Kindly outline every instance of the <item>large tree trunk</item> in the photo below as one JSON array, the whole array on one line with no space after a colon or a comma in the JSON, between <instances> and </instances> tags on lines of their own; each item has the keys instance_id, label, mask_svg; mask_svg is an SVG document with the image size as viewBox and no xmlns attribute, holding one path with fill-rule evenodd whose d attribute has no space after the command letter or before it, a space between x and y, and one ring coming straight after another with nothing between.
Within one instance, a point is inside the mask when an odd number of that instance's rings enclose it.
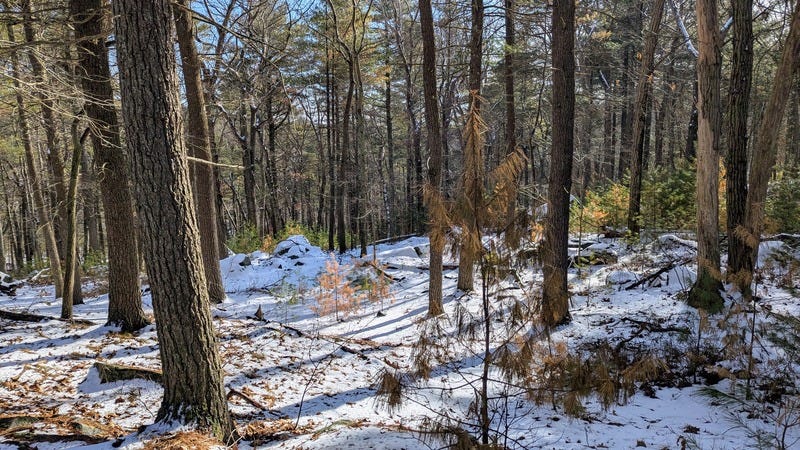
<instances>
[{"instance_id":1,"label":"large tree trunk","mask_svg":"<svg viewBox=\"0 0 800 450\"><path fill-rule=\"evenodd\" d=\"M743 224L745 215L745 206L747 198L747 161L748 129L747 127L752 76L753 58L752 0L732 0L733 26L733 49L731 74L728 95L727 127L728 141L728 151L725 159L726 175L726 196L727 230L729 246L727 269L729 280L733 282L738 272L745 266L746 244L742 235L736 233L736 229Z\"/></svg>"},{"instance_id":2,"label":"large tree trunk","mask_svg":"<svg viewBox=\"0 0 800 450\"><path fill-rule=\"evenodd\" d=\"M641 189L642 185L644 146L648 105L651 95L653 78L655 53L664 5L664 0L654 0L650 27L646 35L635 99L633 119L633 130L630 153L631 157L631 179L627 221L629 230L634 234L638 234L640 230L640 219Z\"/></svg>"},{"instance_id":3,"label":"large tree trunk","mask_svg":"<svg viewBox=\"0 0 800 450\"><path fill-rule=\"evenodd\" d=\"M780 64L776 70L772 92L766 106L756 135L751 168L748 179L749 183L744 224L742 229L737 230L737 234L743 235L747 246L747 254L742 272L737 278L738 287L748 296L751 292L750 287L757 258L761 232L763 228L764 212L768 183L776 158L776 145L783 116L792 86L794 73L798 72L798 65L800 65L800 1L797 1L794 11L789 34L785 42Z\"/></svg>"},{"instance_id":4,"label":"large tree trunk","mask_svg":"<svg viewBox=\"0 0 800 450\"><path fill-rule=\"evenodd\" d=\"M698 30L699 53L697 64L698 96L697 100L698 122L697 163L697 242L698 246L697 263L697 279L689 294L688 302L690 306L701 308L713 313L721 310L724 305L720 294L721 284L718 216L719 204L718 194L719 150L721 118L720 89L721 54L721 37L718 27L718 16L716 0L697 0L696 7Z\"/></svg>"},{"instance_id":5,"label":"large tree trunk","mask_svg":"<svg viewBox=\"0 0 800 450\"><path fill-rule=\"evenodd\" d=\"M441 207L442 202L441 185L441 175L442 155L436 78L435 45L431 0L420 0L419 3L423 50L423 77L425 117L429 150L428 183L426 187L426 201L430 217L430 237L429 298L428 315L432 317L444 314L442 303L442 283L443 279L442 262L445 243L444 211Z\"/></svg>"},{"instance_id":6,"label":"large tree trunk","mask_svg":"<svg viewBox=\"0 0 800 450\"><path fill-rule=\"evenodd\" d=\"M29 129L25 112L25 104L22 92L19 64L16 53L12 52L10 56L13 81L18 111L18 121L20 138L23 144L26 167L31 187L34 205L45 242L45 247L49 258L51 274L55 287L55 298L63 297L63 277L60 263L59 250L51 217L44 199L36 155L32 146ZM9 23L6 27L10 44L15 42L13 25ZM28 261L32 261L29 256Z\"/></svg>"},{"instance_id":7,"label":"large tree trunk","mask_svg":"<svg viewBox=\"0 0 800 450\"><path fill-rule=\"evenodd\" d=\"M551 327L569 321L567 277L568 260L567 252L572 164L574 144L575 67L574 56L574 40L575 6L573 0L555 0L552 18L552 130L550 177L548 191L548 211L544 230L545 240L542 255L543 272L544 278L541 311L541 320L546 326Z\"/></svg>"},{"instance_id":8,"label":"large tree trunk","mask_svg":"<svg viewBox=\"0 0 800 450\"><path fill-rule=\"evenodd\" d=\"M106 226L109 274L109 300L108 323L121 326L124 331L134 331L142 328L149 323L142 308L139 280L139 253L136 238L137 232L130 186L128 161L122 149L119 125L115 106L105 38L111 30L106 28L108 11L103 0L70 0L70 11L76 35L79 61L78 75L86 101L84 106L86 114L91 123L95 164L98 174Z\"/></svg>"},{"instance_id":9,"label":"large tree trunk","mask_svg":"<svg viewBox=\"0 0 800 450\"><path fill-rule=\"evenodd\" d=\"M194 42L193 24L188 0L178 0L174 7L174 12L187 104L187 144L190 155L201 160L211 162L210 135L200 70L201 64ZM195 161L193 183L201 241L202 255L211 301L217 303L222 302L226 297L221 275L217 226L217 213L214 188L215 178L211 165Z\"/></svg>"},{"instance_id":10,"label":"large tree trunk","mask_svg":"<svg viewBox=\"0 0 800 450\"><path fill-rule=\"evenodd\" d=\"M164 398L155 420L163 422L176 421L194 424L229 442L234 441L235 429L226 404L221 364L213 329L207 285L203 267L199 234L193 201L181 117L175 55L172 50L174 26L170 3L166 0L143 2L132 0L113 1L115 17L125 129L131 158L139 213L141 222L143 247L152 293L164 382Z\"/></svg>"}]
</instances>

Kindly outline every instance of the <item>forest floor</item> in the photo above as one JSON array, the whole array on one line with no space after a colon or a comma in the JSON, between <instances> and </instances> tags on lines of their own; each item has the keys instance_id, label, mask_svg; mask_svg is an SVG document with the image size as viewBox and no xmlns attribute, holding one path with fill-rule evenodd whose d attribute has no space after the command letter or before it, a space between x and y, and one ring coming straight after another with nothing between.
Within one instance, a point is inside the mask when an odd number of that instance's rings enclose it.
<instances>
[{"instance_id":1,"label":"forest floor","mask_svg":"<svg viewBox=\"0 0 800 450\"><path fill-rule=\"evenodd\" d=\"M496 365L488 371L490 436L508 448L689 448L720 449L800 447L800 406L797 338L800 314L798 249L777 240L762 244L758 302L706 318L683 302L694 275L695 242L676 235L663 235L634 246L593 235L574 243L573 256L581 245L584 266L569 270L572 321L546 336L533 325L514 326L515 308L535 302L542 281L538 265L506 271L486 291L492 313L490 348L500 366L500 351L534 341L530 364L515 380L506 380ZM244 438L238 448L337 449L438 449L461 428L478 437L480 420L474 404L483 371L482 288L469 295L456 290L455 261L447 261L444 282L446 318L437 321L438 331L425 319L427 308L427 238L417 237L375 247L364 261L378 260L380 271L351 255L340 258L341 267L325 269L330 256L298 235L280 244L273 254L234 255L220 262L229 299L213 307L230 406ZM0 318L0 449L127 448L207 448L202 439L153 422L161 400L159 383L142 379L102 383L95 362L111 363L159 370L159 358L154 325L130 335L103 325L108 301L101 273L84 280L85 304L75 306L76 323L53 320L30 322ZM0 294L0 310L58 316L60 309L51 285L27 280L12 297ZM391 276L391 296L347 310L345 303L371 284L375 293L380 273ZM390 409L376 394L383 373L401 374L406 388L397 391L400 404ZM320 274L335 275L327 283L349 279L353 294L340 283L324 300L317 281ZM431 366L428 379L410 376L419 369L417 356ZM727 306L741 301L732 290L725 296ZM149 290L144 290L145 309L152 312ZM331 310L334 293L337 297L339 314ZM749 398L740 388L751 386Z\"/></svg>"}]
</instances>

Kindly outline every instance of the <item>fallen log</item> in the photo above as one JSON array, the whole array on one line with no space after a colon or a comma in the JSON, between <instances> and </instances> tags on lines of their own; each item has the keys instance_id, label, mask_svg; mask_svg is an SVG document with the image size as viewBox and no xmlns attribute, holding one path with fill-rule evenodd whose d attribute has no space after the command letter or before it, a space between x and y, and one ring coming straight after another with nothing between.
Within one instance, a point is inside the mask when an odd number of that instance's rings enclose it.
<instances>
[{"instance_id":1,"label":"fallen log","mask_svg":"<svg viewBox=\"0 0 800 450\"><path fill-rule=\"evenodd\" d=\"M94 363L94 367L98 372L101 383L105 383L136 379L143 379L155 382L161 384L162 380L162 371L138 367L104 363L99 361Z\"/></svg>"},{"instance_id":2,"label":"fallen log","mask_svg":"<svg viewBox=\"0 0 800 450\"><path fill-rule=\"evenodd\" d=\"M64 319L31 313L10 311L6 310L0 310L0 318L17 321L32 322L37 322L54 320L68 322L85 325L96 325L96 323L92 321L84 319Z\"/></svg>"},{"instance_id":3,"label":"fallen log","mask_svg":"<svg viewBox=\"0 0 800 450\"><path fill-rule=\"evenodd\" d=\"M659 269L644 276L638 281L626 287L625 286L625 290L632 290L642 285L653 281L658 278L663 274L669 271L678 266L683 265L690 263L693 259L679 259L677 260L672 260L666 265Z\"/></svg>"}]
</instances>

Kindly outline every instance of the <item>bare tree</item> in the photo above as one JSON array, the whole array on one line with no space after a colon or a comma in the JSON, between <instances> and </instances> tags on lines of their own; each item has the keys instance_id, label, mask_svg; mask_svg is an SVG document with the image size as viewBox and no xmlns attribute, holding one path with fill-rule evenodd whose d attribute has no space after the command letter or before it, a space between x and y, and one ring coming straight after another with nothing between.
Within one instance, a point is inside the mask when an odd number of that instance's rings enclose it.
<instances>
[{"instance_id":1,"label":"bare tree","mask_svg":"<svg viewBox=\"0 0 800 450\"><path fill-rule=\"evenodd\" d=\"M545 238L542 257L544 279L541 312L541 320L548 326L554 326L570 320L568 306L569 294L567 284L567 270L568 266L567 253L570 197L574 140L575 72L574 47L575 6L573 0L555 0L553 6L552 25L552 134L550 176L548 191L548 209L544 232Z\"/></svg>"},{"instance_id":2,"label":"bare tree","mask_svg":"<svg viewBox=\"0 0 800 450\"><path fill-rule=\"evenodd\" d=\"M85 99L84 109L89 120L95 161L103 204L107 238L109 275L109 298L108 323L121 326L124 331L135 331L149 324L142 307L139 279L139 252L136 239L137 233L130 184L128 161L122 149L117 111L115 105L107 50L105 40L110 30L107 25L110 12L102 0L70 0L70 11L77 41L78 55L78 74Z\"/></svg>"},{"instance_id":3,"label":"bare tree","mask_svg":"<svg viewBox=\"0 0 800 450\"><path fill-rule=\"evenodd\" d=\"M430 160L428 168L428 177L425 196L430 218L430 254L429 301L428 316L435 316L443 314L442 297L442 263L445 240L443 223L446 219L441 192L441 174L442 152L441 144L436 77L435 46L432 9L430 0L419 0L423 48L423 77L425 116Z\"/></svg>"},{"instance_id":4,"label":"bare tree","mask_svg":"<svg viewBox=\"0 0 800 450\"><path fill-rule=\"evenodd\" d=\"M717 313L723 306L723 300L720 294L721 284L718 220L719 201L718 197L719 147L721 127L720 82L721 72L721 37L718 24L717 0L697 0L696 7L698 30L699 53L697 63L698 97L697 101L698 123L696 188L697 192L697 240L698 244L697 265L697 278L690 292L688 301L691 306Z\"/></svg>"},{"instance_id":5,"label":"bare tree","mask_svg":"<svg viewBox=\"0 0 800 450\"><path fill-rule=\"evenodd\" d=\"M193 186L200 232L203 261L211 300L217 303L222 302L226 297L221 275L217 226L217 212L214 188L215 184L215 175L210 164L212 160L209 128L200 70L201 64L195 45L192 17L189 2L185 0L178 0L174 7L175 22L181 58L181 63L187 102L187 143L190 155L197 159L193 168Z\"/></svg>"},{"instance_id":6,"label":"bare tree","mask_svg":"<svg viewBox=\"0 0 800 450\"><path fill-rule=\"evenodd\" d=\"M118 0L113 3L118 47L123 114L142 231L143 248L153 297L153 307L158 327L158 340L163 373L164 396L156 421L184 421L196 425L229 442L234 439L235 430L226 402L221 364L211 318L208 290L203 266L197 222L191 191L186 149L184 143L175 54L172 50L174 30L172 8L168 0L141 2L134 0Z\"/></svg>"}]
</instances>

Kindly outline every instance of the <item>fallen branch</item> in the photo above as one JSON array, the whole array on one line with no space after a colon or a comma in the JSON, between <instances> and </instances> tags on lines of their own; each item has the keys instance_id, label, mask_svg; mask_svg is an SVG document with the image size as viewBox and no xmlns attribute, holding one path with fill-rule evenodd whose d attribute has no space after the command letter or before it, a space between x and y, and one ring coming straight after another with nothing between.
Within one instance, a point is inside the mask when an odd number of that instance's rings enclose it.
<instances>
[{"instance_id":1,"label":"fallen branch","mask_svg":"<svg viewBox=\"0 0 800 450\"><path fill-rule=\"evenodd\" d=\"M84 319L64 319L42 315L24 312L19 312L4 310L0 310L0 318L17 321L32 322L37 322L54 320L85 325L95 325L96 323L92 321Z\"/></svg>"},{"instance_id":2,"label":"fallen branch","mask_svg":"<svg viewBox=\"0 0 800 450\"><path fill-rule=\"evenodd\" d=\"M693 259L682 259L671 261L665 266L656 271L644 276L638 281L626 287L625 290L632 290L646 283L649 283L658 278L664 273L669 271L678 266L690 263Z\"/></svg>"},{"instance_id":3,"label":"fallen branch","mask_svg":"<svg viewBox=\"0 0 800 450\"><path fill-rule=\"evenodd\" d=\"M138 367L98 362L94 362L94 366L97 370L101 383L106 383L118 381L137 379L143 379L152 381L161 384L162 380L162 371Z\"/></svg>"}]
</instances>

